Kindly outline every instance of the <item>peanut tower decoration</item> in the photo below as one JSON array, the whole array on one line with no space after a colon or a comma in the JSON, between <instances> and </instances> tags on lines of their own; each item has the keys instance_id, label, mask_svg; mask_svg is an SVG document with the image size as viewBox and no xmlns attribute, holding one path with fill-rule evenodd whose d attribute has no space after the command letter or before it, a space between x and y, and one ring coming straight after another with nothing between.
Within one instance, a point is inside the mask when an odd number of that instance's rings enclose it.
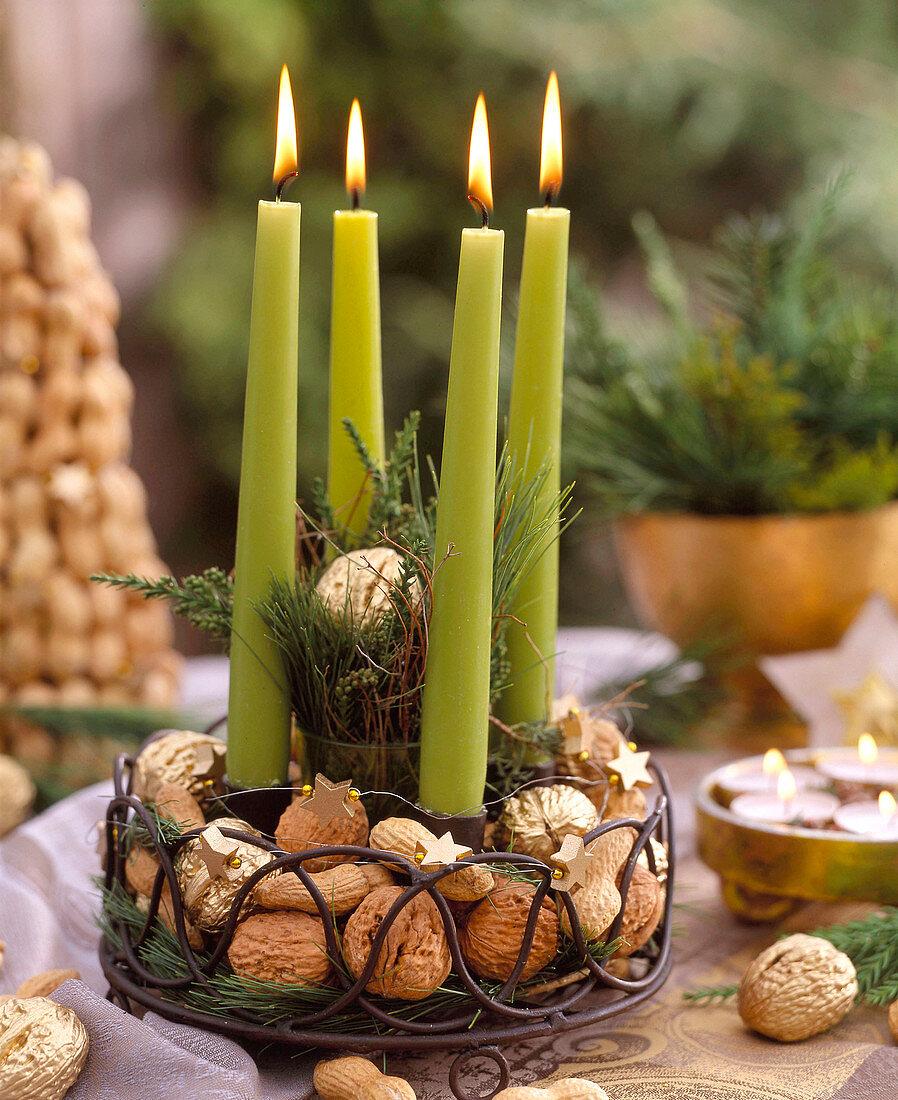
<instances>
[{"instance_id":1,"label":"peanut tower decoration","mask_svg":"<svg viewBox=\"0 0 898 1100\"><path fill-rule=\"evenodd\" d=\"M172 626L165 607L90 583L91 573L110 571L156 576L165 572L147 518L145 487L128 464L133 384L118 360L116 330L120 301L90 239L90 203L83 186L73 179L53 180L49 159L41 147L0 137L0 701L32 705L140 705L166 707L174 701L180 662L172 647Z\"/></svg>"}]
</instances>

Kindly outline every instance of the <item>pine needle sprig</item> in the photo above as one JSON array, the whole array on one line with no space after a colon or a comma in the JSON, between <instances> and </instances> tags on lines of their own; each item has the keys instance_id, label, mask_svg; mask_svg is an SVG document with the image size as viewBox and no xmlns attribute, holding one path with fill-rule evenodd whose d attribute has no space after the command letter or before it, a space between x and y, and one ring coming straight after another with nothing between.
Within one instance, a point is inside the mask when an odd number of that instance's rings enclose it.
<instances>
[{"instance_id":1,"label":"pine needle sprig","mask_svg":"<svg viewBox=\"0 0 898 1100\"><path fill-rule=\"evenodd\" d=\"M200 574L188 576L179 581L169 575L154 579L133 574L103 573L93 574L89 580L151 599L168 601L174 614L186 619L191 625L221 640L227 640L230 635L233 605L233 579L219 567L210 567Z\"/></svg>"},{"instance_id":2,"label":"pine needle sprig","mask_svg":"<svg viewBox=\"0 0 898 1100\"><path fill-rule=\"evenodd\" d=\"M881 912L862 919L818 929L810 934L824 938L851 958L857 973L859 998L877 1006L885 1006L898 999L898 908L887 908Z\"/></svg>"},{"instance_id":3,"label":"pine needle sprig","mask_svg":"<svg viewBox=\"0 0 898 1100\"><path fill-rule=\"evenodd\" d=\"M682 994L682 998L686 1003L702 1005L721 1002L734 998L738 991L738 984L707 987L702 987L686 991Z\"/></svg>"}]
</instances>

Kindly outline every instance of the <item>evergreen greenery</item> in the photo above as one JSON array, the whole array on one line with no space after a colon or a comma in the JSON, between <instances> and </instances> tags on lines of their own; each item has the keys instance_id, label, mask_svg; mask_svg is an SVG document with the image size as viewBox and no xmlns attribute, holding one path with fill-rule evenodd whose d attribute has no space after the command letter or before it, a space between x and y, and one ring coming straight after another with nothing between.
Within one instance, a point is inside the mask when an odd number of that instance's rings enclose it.
<instances>
[{"instance_id":1,"label":"evergreen greenery","mask_svg":"<svg viewBox=\"0 0 898 1100\"><path fill-rule=\"evenodd\" d=\"M146 599L167 600L173 613L185 619L194 627L226 642L230 635L232 615L233 579L219 567L212 567L197 575L188 576L180 581L168 576L152 579L133 574L102 573L91 575L90 580L139 595Z\"/></svg>"},{"instance_id":2,"label":"evergreen greenery","mask_svg":"<svg viewBox=\"0 0 898 1100\"><path fill-rule=\"evenodd\" d=\"M272 597L260 610L283 657L291 693L291 703L299 728L316 736L372 744L415 741L419 737L420 695L424 680L432 576L441 563L434 561L432 502L422 511L417 486L417 462L412 433L396 442L404 458L394 466L409 478L378 469L358 439L357 451L373 478L372 513L385 521L379 540L393 546L402 557L398 583L390 583L390 607L372 623L354 619L348 604L341 612L326 606L314 586L321 568L301 569L293 585L275 581ZM510 461L503 455L497 473L491 662L492 700L500 694L508 671L505 659L506 609L524 575L556 537L555 514L564 514L570 494L568 489L548 505L538 503L547 472L544 468L530 481L512 471ZM318 514L331 514L322 497ZM403 502L404 491L413 499Z\"/></svg>"},{"instance_id":3,"label":"evergreen greenery","mask_svg":"<svg viewBox=\"0 0 898 1100\"><path fill-rule=\"evenodd\" d=\"M650 346L612 340L593 296L575 283L570 300L576 337L570 346L571 379L566 413L571 465L583 472L601 507L610 513L651 510L740 515L868 509L885 503L898 495L898 312L894 286L874 286L850 277L835 264L830 244L836 209L846 183L837 180L801 226L769 214L733 217L723 228L707 261L703 295L695 312L709 320L693 320L686 283L650 216L643 214L633 223L647 258L648 283L667 320L660 337Z\"/></svg>"}]
</instances>

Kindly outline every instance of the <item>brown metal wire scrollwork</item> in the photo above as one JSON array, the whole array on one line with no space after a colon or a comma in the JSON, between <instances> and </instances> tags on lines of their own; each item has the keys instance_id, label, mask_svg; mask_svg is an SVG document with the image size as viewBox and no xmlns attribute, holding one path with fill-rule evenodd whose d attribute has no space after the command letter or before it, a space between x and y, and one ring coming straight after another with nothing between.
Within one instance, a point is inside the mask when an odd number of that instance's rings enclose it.
<instances>
[{"instance_id":1,"label":"brown metal wire scrollwork","mask_svg":"<svg viewBox=\"0 0 898 1100\"><path fill-rule=\"evenodd\" d=\"M675 860L668 785L662 770L649 765L662 794L646 820L622 819L598 825L583 837L587 843L614 829L631 827L638 834L620 877L621 909L605 934L608 942L618 938L633 870L642 851L652 872L656 870L651 838L664 843L668 853L667 884L663 915L653 939L654 949L640 977L627 979L608 972L607 961L592 957L574 903L567 892L556 895L567 912L576 956L571 968L584 976L554 991L537 1005L523 1002L517 987L531 947L542 901L552 886L552 868L534 857L512 852L486 852L430 872L394 853L353 845L333 845L297 853L284 853L273 841L222 826L221 833L271 852L275 858L248 877L235 897L211 955L199 957L189 943L175 864L179 850L203 829L191 829L167 845L160 840L152 814L130 791L131 757L120 756L114 765L115 792L106 813L106 888L127 888L125 873L128 825L137 819L152 839L159 865L142 929L137 937L124 919L114 920L120 947L104 937L99 953L110 987L110 998L125 1006L141 1005L171 1019L245 1040L366 1053L377 1051L474 1050L494 1058L505 1080L508 1066L496 1046L597 1023L646 1001L664 983L670 969L672 888ZM332 1002L272 1023L250 1009L234 1007L226 1017L200 1011L176 999L192 986L214 997L212 978L224 962L246 898L265 876L291 871L313 898L323 924L327 953L333 960L342 958L337 931L329 904L303 863L337 855L390 864L405 874L410 882L385 915L374 938L367 964L356 979L337 966L336 978L342 988ZM490 994L473 975L464 959L449 904L435 885L465 863L486 863L495 868L508 866L538 879L514 970L499 990ZM384 942L400 910L423 891L433 900L443 923L455 975L470 998L464 1006L437 1019L404 1019L365 992ZM170 892L175 936L188 973L181 977L160 977L145 966L138 954L154 924L166 882ZM372 1019L371 1031L344 1032L319 1026L348 1010L361 1011ZM458 1080L462 1059L450 1084L456 1096L468 1097Z\"/></svg>"}]
</instances>

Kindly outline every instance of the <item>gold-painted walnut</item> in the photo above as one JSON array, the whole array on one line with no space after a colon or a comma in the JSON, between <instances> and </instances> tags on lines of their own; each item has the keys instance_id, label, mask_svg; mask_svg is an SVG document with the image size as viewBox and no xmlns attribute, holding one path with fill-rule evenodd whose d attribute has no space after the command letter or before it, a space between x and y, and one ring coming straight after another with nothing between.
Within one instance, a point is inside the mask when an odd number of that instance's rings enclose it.
<instances>
[{"instance_id":1,"label":"gold-painted walnut","mask_svg":"<svg viewBox=\"0 0 898 1100\"><path fill-rule=\"evenodd\" d=\"M502 848L529 855L548 863L552 854L560 849L565 837L569 835L582 836L599 823L598 812L588 797L579 790L563 784L556 784L549 787L538 787L525 790L519 795L506 800L493 834L495 843Z\"/></svg>"}]
</instances>

